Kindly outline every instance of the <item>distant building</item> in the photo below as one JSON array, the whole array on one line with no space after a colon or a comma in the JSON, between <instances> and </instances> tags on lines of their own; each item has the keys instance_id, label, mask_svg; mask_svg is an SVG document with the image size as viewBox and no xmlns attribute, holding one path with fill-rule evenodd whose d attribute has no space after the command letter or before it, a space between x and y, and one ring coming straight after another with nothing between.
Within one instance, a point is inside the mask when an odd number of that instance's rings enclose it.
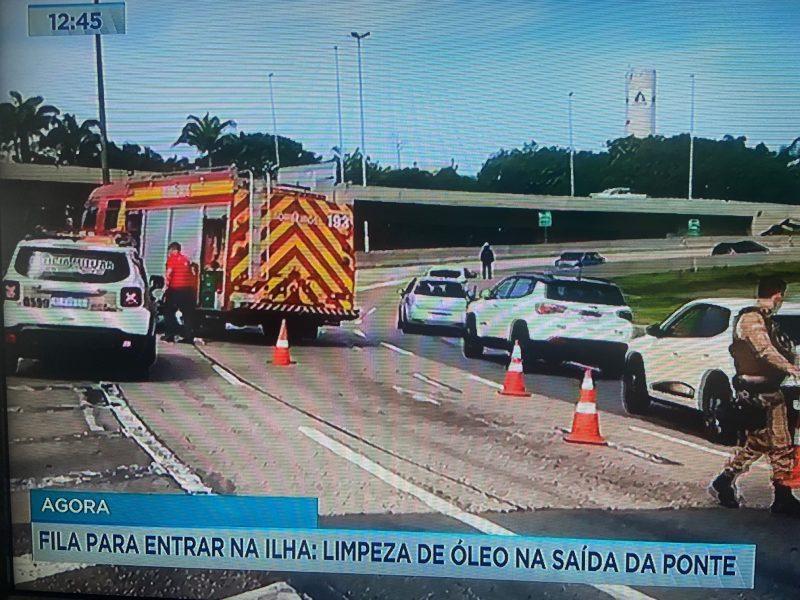
<instances>
[{"instance_id":1,"label":"distant building","mask_svg":"<svg viewBox=\"0 0 800 600\"><path fill-rule=\"evenodd\" d=\"M652 69L640 69L630 68L626 74L626 101L625 136L633 135L639 137L645 137L656 134L656 71Z\"/></svg>"}]
</instances>

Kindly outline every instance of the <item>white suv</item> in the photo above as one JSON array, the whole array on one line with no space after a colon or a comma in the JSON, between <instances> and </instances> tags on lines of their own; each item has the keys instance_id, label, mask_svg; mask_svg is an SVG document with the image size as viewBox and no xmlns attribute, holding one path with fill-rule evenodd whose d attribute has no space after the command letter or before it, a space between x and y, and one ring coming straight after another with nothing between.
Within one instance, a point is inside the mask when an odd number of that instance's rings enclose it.
<instances>
[{"instance_id":1,"label":"white suv","mask_svg":"<svg viewBox=\"0 0 800 600\"><path fill-rule=\"evenodd\" d=\"M142 261L134 247L121 245L121 241L113 237L43 234L29 237L17 244L4 279L4 350L7 374L15 374L19 357L38 358L62 355L66 352L84 351L90 357L118 353L125 366L138 377L146 377L149 368L156 359L156 307L151 295Z\"/></svg>"},{"instance_id":2,"label":"white suv","mask_svg":"<svg viewBox=\"0 0 800 600\"><path fill-rule=\"evenodd\" d=\"M653 398L689 407L702 412L705 432L710 441L727 443L735 441L737 433L734 425L726 416L726 408L732 397L731 380L735 372L729 349L732 339L732 325L739 312L754 303L747 299L716 298L696 300L685 304L660 323L647 328L645 336L632 340L626 355L623 378L622 403L627 412L634 414L646 414ZM795 343L800 342L800 304L786 302L775 317L785 332Z\"/></svg>"},{"instance_id":3,"label":"white suv","mask_svg":"<svg viewBox=\"0 0 800 600\"><path fill-rule=\"evenodd\" d=\"M479 299L470 303L467 308L463 349L466 358L476 358L482 355L484 347L508 349L518 340L528 358L543 358L551 363L568 359L596 364L614 371L620 367L629 341L633 336L632 314L618 286L605 280L536 273L513 275L502 280L490 290L482 290Z\"/></svg>"}]
</instances>

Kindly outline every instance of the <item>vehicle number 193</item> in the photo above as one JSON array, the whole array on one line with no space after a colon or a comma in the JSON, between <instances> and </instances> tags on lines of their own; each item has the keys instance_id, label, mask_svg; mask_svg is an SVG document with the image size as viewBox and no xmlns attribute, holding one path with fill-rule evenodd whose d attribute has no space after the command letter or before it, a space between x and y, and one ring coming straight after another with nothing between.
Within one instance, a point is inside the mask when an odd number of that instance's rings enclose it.
<instances>
[{"instance_id":1,"label":"vehicle number 193","mask_svg":"<svg viewBox=\"0 0 800 600\"><path fill-rule=\"evenodd\" d=\"M351 228L351 221L350 217L346 214L340 213L332 213L328 215L328 226L332 228L345 230Z\"/></svg>"}]
</instances>

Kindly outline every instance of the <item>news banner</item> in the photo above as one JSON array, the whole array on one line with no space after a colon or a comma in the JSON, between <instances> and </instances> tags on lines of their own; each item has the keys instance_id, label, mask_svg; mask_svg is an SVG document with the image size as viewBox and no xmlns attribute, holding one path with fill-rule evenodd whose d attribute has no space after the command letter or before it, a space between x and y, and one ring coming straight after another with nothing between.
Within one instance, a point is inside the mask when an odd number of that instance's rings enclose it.
<instances>
[{"instance_id":1,"label":"news banner","mask_svg":"<svg viewBox=\"0 0 800 600\"><path fill-rule=\"evenodd\" d=\"M325 529L319 527L317 498L75 492L39 489L30 491L33 560L67 563L128 565L137 566L360 574L572 583L752 589L754 585L755 545L679 543L423 532Z\"/></svg>"}]
</instances>

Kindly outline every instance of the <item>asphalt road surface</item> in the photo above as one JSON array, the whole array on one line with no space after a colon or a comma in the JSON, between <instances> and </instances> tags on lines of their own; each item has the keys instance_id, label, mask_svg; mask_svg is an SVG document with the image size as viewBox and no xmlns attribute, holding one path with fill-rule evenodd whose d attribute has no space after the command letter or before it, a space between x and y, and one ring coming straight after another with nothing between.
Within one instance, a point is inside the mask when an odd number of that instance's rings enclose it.
<instances>
[{"instance_id":1,"label":"asphalt road surface","mask_svg":"<svg viewBox=\"0 0 800 600\"><path fill-rule=\"evenodd\" d=\"M794 598L800 578L800 522L770 516L769 470L759 465L740 483L747 507L734 512L715 507L705 489L730 450L704 441L696 413L664 405L645 418L629 417L620 409L620 382L602 377L596 382L602 434L611 442L608 448L565 444L562 433L570 427L582 373L567 366L526 365L525 384L532 398L499 397L506 357L499 353L477 361L463 358L458 339L444 335L406 335L396 330L397 286L419 269L369 270L360 275L362 319L339 328L326 328L316 343L291 347L294 365L282 368L270 365L271 350L257 332L243 329L196 347L163 343L149 382L130 381L112 365L62 360L56 364L22 361L18 375L8 380L16 580L22 589L227 598L258 590L243 598L478 598L673 599ZM696 542L756 543L758 552L755 590L728 591L394 578L65 565L31 562L28 491L39 486L97 490L318 496L322 526L475 533L471 515L520 535Z\"/></svg>"}]
</instances>

